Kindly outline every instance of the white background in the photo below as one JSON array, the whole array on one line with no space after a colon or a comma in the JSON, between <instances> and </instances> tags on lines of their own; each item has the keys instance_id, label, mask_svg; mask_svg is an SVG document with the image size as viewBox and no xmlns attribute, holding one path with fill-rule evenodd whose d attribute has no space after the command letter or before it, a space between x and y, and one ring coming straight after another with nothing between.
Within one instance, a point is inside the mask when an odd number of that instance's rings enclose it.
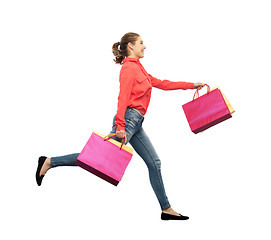
<instances>
[{"instance_id":1,"label":"white background","mask_svg":"<svg viewBox=\"0 0 271 240\"><path fill-rule=\"evenodd\" d=\"M234 0L222 1L139 1L50 1L21 1L3 0L0 4L0 13L1 147L1 234L6 239L30 238L43 239L157 239L169 237L179 239L270 239L270 153L270 66L271 62L270 9L267 1ZM93 130L106 134L110 132L113 117L116 112L119 86L118 78L120 67L113 62L112 46L128 31L139 33L147 47L144 58L140 61L148 72L159 79L168 79L173 81L206 82L212 87L219 85L237 112L232 118L196 136L191 132L182 109L182 104L192 100L194 90L165 91L153 89L152 98L144 123L144 128L152 141L162 161L162 172L168 197L174 209L191 218L185 222L165 222L160 220L160 207L149 183L147 168L139 156L135 154L119 186L115 187L78 167L61 167L49 170L40 188L36 185L35 178L38 156L57 156L80 152Z\"/></svg>"}]
</instances>

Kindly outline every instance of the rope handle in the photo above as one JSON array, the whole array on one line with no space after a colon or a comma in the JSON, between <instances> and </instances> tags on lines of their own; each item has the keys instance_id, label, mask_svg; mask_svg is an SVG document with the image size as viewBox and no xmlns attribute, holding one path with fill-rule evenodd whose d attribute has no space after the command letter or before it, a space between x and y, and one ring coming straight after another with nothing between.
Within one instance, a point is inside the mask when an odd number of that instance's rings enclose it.
<instances>
[{"instance_id":1,"label":"rope handle","mask_svg":"<svg viewBox=\"0 0 271 240\"><path fill-rule=\"evenodd\" d=\"M197 94L197 98L201 97L199 95L199 90L197 89L193 97L193 101L195 98ZM208 84L204 84L204 86L207 86L207 93L211 92L210 91L210 86Z\"/></svg>"},{"instance_id":2,"label":"rope handle","mask_svg":"<svg viewBox=\"0 0 271 240\"><path fill-rule=\"evenodd\" d=\"M116 136L116 134L115 133L111 133L111 134L106 135L104 139L104 141L108 141L110 139ZM125 143L126 145L127 140L126 136L124 136L124 137L121 143L122 143L120 149L120 151Z\"/></svg>"}]
</instances>

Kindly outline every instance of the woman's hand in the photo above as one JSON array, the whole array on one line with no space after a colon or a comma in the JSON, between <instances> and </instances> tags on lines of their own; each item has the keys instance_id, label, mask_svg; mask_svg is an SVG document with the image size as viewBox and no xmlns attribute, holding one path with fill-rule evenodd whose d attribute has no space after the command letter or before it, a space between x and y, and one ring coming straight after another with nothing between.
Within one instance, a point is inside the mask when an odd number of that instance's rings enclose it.
<instances>
[{"instance_id":1,"label":"woman's hand","mask_svg":"<svg viewBox=\"0 0 271 240\"><path fill-rule=\"evenodd\" d=\"M122 130L118 131L116 131L116 137L121 139L125 137L126 136L126 132Z\"/></svg>"},{"instance_id":2,"label":"woman's hand","mask_svg":"<svg viewBox=\"0 0 271 240\"><path fill-rule=\"evenodd\" d=\"M204 83L196 82L198 83L194 83L194 89L200 90L206 85Z\"/></svg>"}]
</instances>

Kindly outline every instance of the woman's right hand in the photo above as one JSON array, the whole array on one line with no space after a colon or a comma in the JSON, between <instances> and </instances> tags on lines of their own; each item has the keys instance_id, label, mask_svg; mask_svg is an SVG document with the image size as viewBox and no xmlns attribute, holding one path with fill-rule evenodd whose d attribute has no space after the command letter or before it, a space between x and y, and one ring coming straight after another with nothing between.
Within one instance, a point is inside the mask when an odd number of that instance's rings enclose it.
<instances>
[{"instance_id":1,"label":"woman's right hand","mask_svg":"<svg viewBox=\"0 0 271 240\"><path fill-rule=\"evenodd\" d=\"M122 130L118 131L116 131L116 137L122 139L126 136L126 132Z\"/></svg>"},{"instance_id":2,"label":"woman's right hand","mask_svg":"<svg viewBox=\"0 0 271 240\"><path fill-rule=\"evenodd\" d=\"M204 83L198 82L196 83L194 83L194 89L200 90L206 85Z\"/></svg>"}]
</instances>

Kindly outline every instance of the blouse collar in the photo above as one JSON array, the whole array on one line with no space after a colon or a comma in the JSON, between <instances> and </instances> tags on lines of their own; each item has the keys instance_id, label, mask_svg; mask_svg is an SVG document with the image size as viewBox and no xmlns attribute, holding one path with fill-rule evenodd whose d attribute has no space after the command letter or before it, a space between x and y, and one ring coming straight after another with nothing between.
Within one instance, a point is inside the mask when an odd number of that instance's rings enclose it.
<instances>
[{"instance_id":1,"label":"blouse collar","mask_svg":"<svg viewBox=\"0 0 271 240\"><path fill-rule=\"evenodd\" d=\"M130 62L134 62L138 64L140 68L144 73L147 77L148 75L148 74L140 62L139 59L135 58L125 58L123 61L123 63Z\"/></svg>"}]
</instances>

